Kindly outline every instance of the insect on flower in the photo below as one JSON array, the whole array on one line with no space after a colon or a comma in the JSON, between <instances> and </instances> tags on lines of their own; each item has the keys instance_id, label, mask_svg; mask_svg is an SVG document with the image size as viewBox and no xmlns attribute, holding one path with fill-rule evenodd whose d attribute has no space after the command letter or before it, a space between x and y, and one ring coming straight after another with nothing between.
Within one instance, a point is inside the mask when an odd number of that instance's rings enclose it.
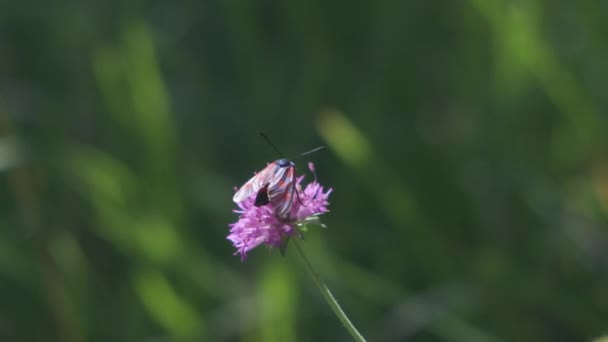
<instances>
[{"instance_id":1,"label":"insect on flower","mask_svg":"<svg viewBox=\"0 0 608 342\"><path fill-rule=\"evenodd\" d=\"M278 217L283 220L289 220L291 209L295 200L300 200L297 193L295 178L296 168L295 163L285 158L281 158L269 163L263 170L256 174L241 187L234 195L233 200L235 203L239 203L251 197L256 194L254 205L259 207L270 203ZM278 153L282 155L273 143L263 133L259 133ZM322 146L301 154L298 157L326 148Z\"/></svg>"},{"instance_id":2,"label":"insect on flower","mask_svg":"<svg viewBox=\"0 0 608 342\"><path fill-rule=\"evenodd\" d=\"M288 220L280 219L272 206L268 205L255 206L255 200L258 194L252 193L251 197L247 198L241 202L237 203L238 208L234 212L240 215L237 222L230 224L230 233L227 237L237 250L234 254L240 254L242 262L246 259L249 251L260 245L279 248L283 256L286 252L288 242L293 235L301 239L302 235L300 228L311 226L325 227L320 220L320 215L327 213L329 204L328 199L333 190L325 188L315 180L303 186L304 175L294 178L297 199L293 201L290 215ZM309 168L314 176L314 167L310 163Z\"/></svg>"}]
</instances>

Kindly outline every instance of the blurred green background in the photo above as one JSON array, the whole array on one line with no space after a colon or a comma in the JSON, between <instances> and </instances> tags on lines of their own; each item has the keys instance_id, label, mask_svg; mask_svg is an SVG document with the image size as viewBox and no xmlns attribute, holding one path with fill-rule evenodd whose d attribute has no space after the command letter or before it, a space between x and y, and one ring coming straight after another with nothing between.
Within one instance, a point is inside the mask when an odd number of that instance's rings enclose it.
<instances>
[{"instance_id":1,"label":"blurred green background","mask_svg":"<svg viewBox=\"0 0 608 342\"><path fill-rule=\"evenodd\" d=\"M302 0L266 1L60 1L49 4L28 0L0 2L0 304L0 341L350 341L293 252L285 257L258 247L243 264L226 238L229 224L235 221L233 189L278 156L257 134L263 130L289 157L323 144L330 149L296 161L302 174L307 159L315 162L321 183L334 189L326 230L310 230L302 245L354 323L370 341L589 341L608 333L608 158L607 151L608 2L593 0L567 1L528 0L414 1L387 0L370 2Z\"/></svg>"}]
</instances>

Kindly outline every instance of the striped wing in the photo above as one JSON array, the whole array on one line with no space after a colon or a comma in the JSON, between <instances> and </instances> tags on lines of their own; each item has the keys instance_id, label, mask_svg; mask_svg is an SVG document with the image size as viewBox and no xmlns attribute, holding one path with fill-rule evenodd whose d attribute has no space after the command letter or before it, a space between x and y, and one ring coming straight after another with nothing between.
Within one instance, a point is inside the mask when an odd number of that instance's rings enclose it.
<instances>
[{"instance_id":1,"label":"striped wing","mask_svg":"<svg viewBox=\"0 0 608 342\"><path fill-rule=\"evenodd\" d=\"M265 168L254 176L241 187L235 194L233 198L234 202L238 203L255 195L256 197L256 206L260 206L268 203L267 201L263 201L264 197L268 199L278 217L282 219L288 219L293 204L295 193L295 166L291 165L287 166L281 166L276 162L272 162Z\"/></svg>"},{"instance_id":2,"label":"striped wing","mask_svg":"<svg viewBox=\"0 0 608 342\"><path fill-rule=\"evenodd\" d=\"M268 192L268 198L278 217L284 219L288 218L293 204L295 192L295 166L282 167L273 182L270 183L267 190Z\"/></svg>"},{"instance_id":3,"label":"striped wing","mask_svg":"<svg viewBox=\"0 0 608 342\"><path fill-rule=\"evenodd\" d=\"M283 169L275 162L271 162L273 163L268 164L264 169L255 175L249 180L237 191L233 197L233 201L237 203L241 202L257 193L261 190L266 186L272 183L276 178L275 174L278 170Z\"/></svg>"}]
</instances>

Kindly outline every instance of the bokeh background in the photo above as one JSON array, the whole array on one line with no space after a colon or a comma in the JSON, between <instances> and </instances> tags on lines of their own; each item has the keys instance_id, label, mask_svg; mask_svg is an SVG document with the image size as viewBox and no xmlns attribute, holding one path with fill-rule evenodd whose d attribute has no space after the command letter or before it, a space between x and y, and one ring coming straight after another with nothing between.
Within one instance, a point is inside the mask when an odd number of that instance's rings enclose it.
<instances>
[{"instance_id":1,"label":"bokeh background","mask_svg":"<svg viewBox=\"0 0 608 342\"><path fill-rule=\"evenodd\" d=\"M608 2L593 0L567 1L526 0L414 1L386 0L369 2L304 0L264 1L59 1L0 1L0 341L350 341L350 337L335 318L294 253L281 254L258 247L243 264L226 238L229 223L235 221L233 189L278 156L257 134L265 131L286 155L293 156L322 144L328 150L296 160L304 174L306 161L314 160L321 183L334 189L325 229L309 230L302 245L354 323L370 341L590 341L608 333L608 158L607 151Z\"/></svg>"}]
</instances>

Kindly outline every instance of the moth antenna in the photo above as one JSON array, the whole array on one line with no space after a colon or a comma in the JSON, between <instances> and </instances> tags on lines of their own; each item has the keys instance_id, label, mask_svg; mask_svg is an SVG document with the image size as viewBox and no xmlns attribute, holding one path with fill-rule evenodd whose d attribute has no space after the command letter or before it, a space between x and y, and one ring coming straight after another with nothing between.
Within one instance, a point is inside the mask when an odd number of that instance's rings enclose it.
<instances>
[{"instance_id":1,"label":"moth antenna","mask_svg":"<svg viewBox=\"0 0 608 342\"><path fill-rule=\"evenodd\" d=\"M284 158L284 156L281 152L272 142L263 132L259 132L260 135L271 145L280 156Z\"/></svg>"},{"instance_id":2,"label":"moth antenna","mask_svg":"<svg viewBox=\"0 0 608 342\"><path fill-rule=\"evenodd\" d=\"M324 149L326 148L325 146L321 146L316 148L315 148L309 151L303 153L295 157L297 158L313 153Z\"/></svg>"}]
</instances>

